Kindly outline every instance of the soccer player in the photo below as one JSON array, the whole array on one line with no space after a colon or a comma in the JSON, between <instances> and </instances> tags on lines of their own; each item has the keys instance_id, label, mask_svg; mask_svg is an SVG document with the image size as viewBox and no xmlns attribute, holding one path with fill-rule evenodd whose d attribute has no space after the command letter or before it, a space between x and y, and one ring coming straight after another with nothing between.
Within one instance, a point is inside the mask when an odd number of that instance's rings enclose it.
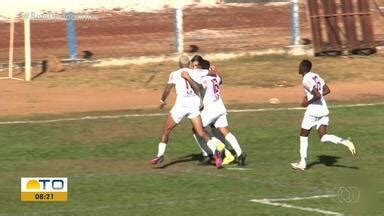
<instances>
[{"instance_id":1,"label":"soccer player","mask_svg":"<svg viewBox=\"0 0 384 216\"><path fill-rule=\"evenodd\" d=\"M202 69L201 66L201 65L203 61L204 60L202 56L198 55L195 55L191 60L193 70L194 69Z\"/></svg>"},{"instance_id":2,"label":"soccer player","mask_svg":"<svg viewBox=\"0 0 384 216\"><path fill-rule=\"evenodd\" d=\"M171 73L169 79L168 83L162 95L160 102L161 103L160 108L161 110L166 104L166 100L172 89L174 86L176 89L176 100L175 104L168 115L164 125L161 140L158 146L158 155L150 162L155 165L163 162L164 156L170 133L185 116L190 119L194 129L199 136L205 141L210 148L214 150L214 156L216 167L220 169L222 165L221 152L225 145L215 138L211 138L207 132L203 129L200 114L200 99L199 94L201 87L200 80L201 82L201 76L190 69L189 70L190 63L189 58L184 55L180 57L179 62L180 69ZM203 75L208 75L208 71L207 73Z\"/></svg>"},{"instance_id":3,"label":"soccer player","mask_svg":"<svg viewBox=\"0 0 384 216\"><path fill-rule=\"evenodd\" d=\"M201 113L202 122L204 127L211 125L212 133L217 137L223 136L225 139L232 147L235 151L237 156L237 161L239 166L245 166L246 154L242 150L235 136L230 132L228 128L227 113L224 104L220 95L220 85L222 81L221 77L216 73L212 76L209 75L202 78L202 84L204 88L203 101L204 108ZM208 163L210 158L204 148L205 143L203 139L194 131L194 137L201 149L204 157L203 163ZM225 157L223 161L223 165L229 164L235 159L233 155L225 148ZM199 71L198 67L204 70L210 69L210 65L209 61L203 59L199 61L199 65L194 64ZM221 134L217 135L217 130L218 130ZM215 70L214 66L211 70Z\"/></svg>"},{"instance_id":4,"label":"soccer player","mask_svg":"<svg viewBox=\"0 0 384 216\"><path fill-rule=\"evenodd\" d=\"M355 146L350 140L341 138L337 136L333 135L327 134L327 128L329 120L329 111L324 97L330 93L330 89L322 78L318 74L311 72L312 65L311 61L307 60L302 60L299 66L299 74L303 76L303 82L304 90L306 95L303 100L302 105L303 107L307 107L301 126L300 139L300 156L301 158L299 162L290 163L293 169L304 170L306 169L306 162L308 143L308 136L310 133L311 128L315 126L318 131L321 142L330 142L336 144L340 144L346 146L351 152L354 156L356 153Z\"/></svg>"}]
</instances>

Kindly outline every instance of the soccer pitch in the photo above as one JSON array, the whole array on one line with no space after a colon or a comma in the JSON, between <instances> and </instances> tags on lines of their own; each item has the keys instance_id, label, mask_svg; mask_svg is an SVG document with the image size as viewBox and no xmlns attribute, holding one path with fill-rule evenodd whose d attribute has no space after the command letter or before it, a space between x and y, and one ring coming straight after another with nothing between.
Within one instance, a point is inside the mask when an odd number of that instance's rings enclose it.
<instances>
[{"instance_id":1,"label":"soccer pitch","mask_svg":"<svg viewBox=\"0 0 384 216\"><path fill-rule=\"evenodd\" d=\"M384 141L384 105L331 108L329 133L352 138L356 144L358 156L353 158L345 147L327 143L321 143L314 130L310 137L308 165L309 169L304 172L295 171L290 168L289 163L299 158L298 132L304 110L289 110L230 113L229 118L231 129L248 155L247 166L242 169L237 169L237 165L230 165L220 171L213 166L198 166L199 150L192 137L190 123L185 120L172 134L163 167L154 168L148 163L156 152L164 116L92 119L42 123L0 124L0 215L210 215L214 214L227 215L318 215L326 214L341 215L381 215L383 208L381 204L384 200L384 185L382 181L384 174L382 139ZM68 177L69 201L64 203L28 203L20 201L20 178L29 176L57 176ZM347 199L348 194L339 192L344 188L358 188L360 196L351 201ZM74 115L44 115L32 117L33 120L42 119L70 118ZM19 120L3 117L0 122ZM106 112L99 115L115 115L116 113ZM134 114L132 110L124 113Z\"/></svg>"}]
</instances>

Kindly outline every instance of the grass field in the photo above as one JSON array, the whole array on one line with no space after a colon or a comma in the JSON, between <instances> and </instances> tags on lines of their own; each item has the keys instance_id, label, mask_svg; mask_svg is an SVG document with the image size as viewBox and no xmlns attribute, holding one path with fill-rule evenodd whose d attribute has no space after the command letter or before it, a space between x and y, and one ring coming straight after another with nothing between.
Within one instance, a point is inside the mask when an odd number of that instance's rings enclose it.
<instances>
[{"instance_id":1,"label":"grass field","mask_svg":"<svg viewBox=\"0 0 384 216\"><path fill-rule=\"evenodd\" d=\"M331 124L329 132L345 137L350 136L357 143L358 156L353 158L344 146L320 143L316 133L311 134L309 152L309 169L304 172L293 171L289 166L289 162L298 159L298 131L303 111L276 111L233 113L229 115L230 124L233 132L248 155L248 163L245 170L229 169L238 167L233 165L219 171L212 166L198 166L199 152L190 132L190 124L185 120L174 132L167 150L164 168L154 168L148 162L155 154L164 116L72 121L52 123L0 125L0 215L214 215L322 215L312 209L348 215L382 215L384 198L384 185L383 181L384 173L382 140L384 140L384 104L370 107L336 108L331 109ZM69 180L69 201L65 203L20 203L20 176L66 176ZM362 195L357 203L342 202L336 195L340 187L357 186ZM288 198L288 200L273 202L278 204L285 203L285 207L249 201L253 199L273 199L275 198ZM294 197L306 197L318 195L332 195L324 198L291 200ZM40 118L48 119L71 117L67 115L38 116ZM16 117L3 117L0 121L21 120ZM298 206L307 210L292 208Z\"/></svg>"}]
</instances>

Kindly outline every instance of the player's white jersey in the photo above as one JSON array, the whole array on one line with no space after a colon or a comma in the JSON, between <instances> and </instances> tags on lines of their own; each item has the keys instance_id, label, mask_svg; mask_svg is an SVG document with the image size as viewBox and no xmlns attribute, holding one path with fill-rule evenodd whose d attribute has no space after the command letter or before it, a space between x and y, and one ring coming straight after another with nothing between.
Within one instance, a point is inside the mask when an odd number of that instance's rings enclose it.
<instances>
[{"instance_id":1,"label":"player's white jersey","mask_svg":"<svg viewBox=\"0 0 384 216\"><path fill-rule=\"evenodd\" d=\"M192 78L193 79L197 82L201 84L202 84L202 81L203 77L207 76L209 74L209 70L203 69L193 69L194 73L195 71L194 76L191 76ZM199 79L199 81L195 80L195 79Z\"/></svg>"},{"instance_id":2,"label":"player's white jersey","mask_svg":"<svg viewBox=\"0 0 384 216\"><path fill-rule=\"evenodd\" d=\"M220 95L220 86L221 80L220 76L216 75L217 76L204 76L202 79L202 84L205 90L204 98L203 99L204 109L209 109L216 110L217 113L225 113L226 109Z\"/></svg>"},{"instance_id":3,"label":"player's white jersey","mask_svg":"<svg viewBox=\"0 0 384 216\"><path fill-rule=\"evenodd\" d=\"M199 106L200 104L200 99L198 95L194 92L188 81L181 76L181 73L184 71L188 72L192 79L197 82L201 84L201 77L204 75L208 74L208 70L206 73L201 72L199 73L191 69L187 68L182 68L178 70L171 73L169 77L168 84L175 84L176 92L176 104L179 104L185 106Z\"/></svg>"},{"instance_id":4,"label":"player's white jersey","mask_svg":"<svg viewBox=\"0 0 384 216\"><path fill-rule=\"evenodd\" d=\"M313 97L312 93L313 88L317 88L318 92L321 94L321 98L318 100L308 105L306 112L307 116L308 115L319 117L329 115L329 111L325 100L323 96L323 88L325 84L325 82L318 74L311 72L309 72L303 76L303 84L305 93L308 101L312 99Z\"/></svg>"},{"instance_id":5,"label":"player's white jersey","mask_svg":"<svg viewBox=\"0 0 384 216\"><path fill-rule=\"evenodd\" d=\"M202 77L201 82L205 90L205 92L203 101L204 105L209 105L207 104L212 103L220 99L220 88L219 86L221 82L221 80L220 76L216 75L217 76L206 76Z\"/></svg>"}]
</instances>

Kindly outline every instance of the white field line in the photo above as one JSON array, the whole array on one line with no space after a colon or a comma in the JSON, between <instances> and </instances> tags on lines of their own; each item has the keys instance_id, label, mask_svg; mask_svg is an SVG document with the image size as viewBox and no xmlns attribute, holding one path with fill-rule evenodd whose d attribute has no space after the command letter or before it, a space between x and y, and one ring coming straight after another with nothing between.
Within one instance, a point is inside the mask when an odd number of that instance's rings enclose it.
<instances>
[{"instance_id":1,"label":"white field line","mask_svg":"<svg viewBox=\"0 0 384 216\"><path fill-rule=\"evenodd\" d=\"M129 117L144 117L163 116L168 114L166 113L154 113L152 114L133 114L115 115L111 115L91 116L78 117L70 118L48 119L49 120L28 120L12 121L8 121L0 122L0 125L21 124L25 124L32 123L30 124L37 123L51 123L67 121L72 121L89 120L108 119L131 118Z\"/></svg>"},{"instance_id":2,"label":"white field line","mask_svg":"<svg viewBox=\"0 0 384 216\"><path fill-rule=\"evenodd\" d=\"M225 169L230 170L245 171L252 170L254 169L249 168L235 167L229 167Z\"/></svg>"},{"instance_id":3,"label":"white field line","mask_svg":"<svg viewBox=\"0 0 384 216\"><path fill-rule=\"evenodd\" d=\"M325 198L336 197L336 195L331 194L329 195L320 195L305 197L297 197L287 198L271 199L263 199L266 201L278 202L281 201L292 201L301 200L314 199Z\"/></svg>"},{"instance_id":4,"label":"white field line","mask_svg":"<svg viewBox=\"0 0 384 216\"><path fill-rule=\"evenodd\" d=\"M297 209L305 211L315 212L317 213L329 215L335 215L342 216L343 214L336 212L321 209L315 208L304 207L300 206L292 205L284 203L277 203L280 201L292 201L299 200L314 199L325 198L336 197L336 195L317 195L319 196L299 197L286 198L276 199L253 199L249 201L274 206L296 209Z\"/></svg>"},{"instance_id":5,"label":"white field line","mask_svg":"<svg viewBox=\"0 0 384 216\"><path fill-rule=\"evenodd\" d=\"M298 209L300 210L314 212L329 215L335 215L342 216L343 214L336 212L330 211L314 208L305 207L297 206L292 205L284 203L276 203L267 201L257 200L252 200L250 201L255 202L268 205L283 207L288 208Z\"/></svg>"},{"instance_id":6,"label":"white field line","mask_svg":"<svg viewBox=\"0 0 384 216\"><path fill-rule=\"evenodd\" d=\"M238 110L236 109L228 110L228 112L236 113L247 112L256 112L275 111L283 111L300 110L304 110L307 108L303 107L291 107L289 108L268 108L250 109L242 109ZM384 105L384 102L379 102L381 103L374 103L360 104L356 104L338 105L334 105L328 107L330 108L341 108L358 107L375 106L380 105Z\"/></svg>"},{"instance_id":7,"label":"white field line","mask_svg":"<svg viewBox=\"0 0 384 216\"><path fill-rule=\"evenodd\" d=\"M69 121L93 120L104 119L117 119L121 118L142 117L149 117L164 116L169 113L149 113L147 114L133 114L111 115L89 116L67 118L63 118L43 120L28 120L10 121L6 121L0 122L0 125L27 124L46 123L51 123ZM247 109L231 109L227 111L230 113L256 112L279 111L303 110L307 108L299 107L288 107L286 108L269 108ZM358 107L375 106L380 105L384 105L384 101L379 103L356 104L338 105L329 106L329 108L339 108Z\"/></svg>"}]
</instances>

